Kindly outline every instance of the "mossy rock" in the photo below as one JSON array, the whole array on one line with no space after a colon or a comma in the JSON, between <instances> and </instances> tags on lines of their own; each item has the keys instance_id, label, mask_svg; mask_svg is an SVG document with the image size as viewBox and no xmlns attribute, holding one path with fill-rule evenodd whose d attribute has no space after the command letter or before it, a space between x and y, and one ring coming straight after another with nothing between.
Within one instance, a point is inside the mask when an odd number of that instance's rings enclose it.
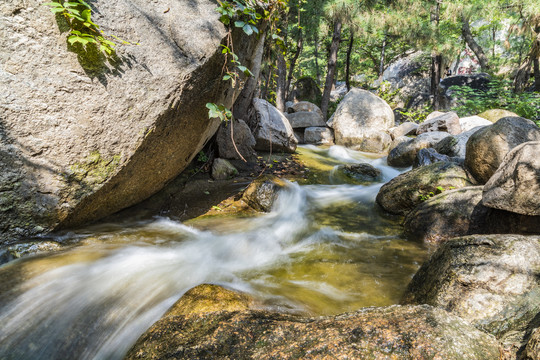
<instances>
[{"instance_id":1,"label":"mossy rock","mask_svg":"<svg viewBox=\"0 0 540 360\"><path fill-rule=\"evenodd\" d=\"M497 122L500 119L506 117L519 117L519 115L507 110L501 109L492 109L483 112L483 113L477 115L492 122L493 123Z\"/></svg>"}]
</instances>

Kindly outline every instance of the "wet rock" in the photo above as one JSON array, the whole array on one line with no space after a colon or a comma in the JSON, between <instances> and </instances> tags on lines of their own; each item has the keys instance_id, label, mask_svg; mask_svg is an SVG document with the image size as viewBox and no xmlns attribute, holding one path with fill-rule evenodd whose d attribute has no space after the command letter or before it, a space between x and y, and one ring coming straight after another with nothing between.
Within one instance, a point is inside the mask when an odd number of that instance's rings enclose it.
<instances>
[{"instance_id":1,"label":"wet rock","mask_svg":"<svg viewBox=\"0 0 540 360\"><path fill-rule=\"evenodd\" d=\"M203 284L195 287L186 292L167 312L163 317L186 316L190 316L201 315L207 313L222 311L238 311L247 310L255 306L255 300L248 295L237 291L230 290L218 285L208 284Z\"/></svg>"},{"instance_id":2,"label":"wet rock","mask_svg":"<svg viewBox=\"0 0 540 360\"><path fill-rule=\"evenodd\" d=\"M494 124L481 129L473 134L469 139L466 146L465 166L479 183L485 184L495 172L502 162L507 153L515 147L525 142L532 141L540 141L540 128L533 122L524 118L514 117L507 117L501 119Z\"/></svg>"},{"instance_id":3,"label":"wet rock","mask_svg":"<svg viewBox=\"0 0 540 360\"><path fill-rule=\"evenodd\" d=\"M465 132L478 127L481 126L488 126L492 124L492 122L483 118L479 116L470 116L468 117L460 118L459 121L462 131Z\"/></svg>"},{"instance_id":4,"label":"wet rock","mask_svg":"<svg viewBox=\"0 0 540 360\"><path fill-rule=\"evenodd\" d=\"M447 132L454 135L458 134L462 132L458 115L454 112L448 112L428 120L426 120L422 123L419 126L416 133L419 135L424 133L438 131L443 132Z\"/></svg>"},{"instance_id":5,"label":"wet rock","mask_svg":"<svg viewBox=\"0 0 540 360\"><path fill-rule=\"evenodd\" d=\"M404 227L407 232L420 239L427 242L441 242L459 236L484 233L489 229L488 222L488 217L490 209L482 205L481 201L482 197L482 186L476 186L452 190L447 190L424 201L413 210L406 215L404 222Z\"/></svg>"},{"instance_id":6,"label":"wet rock","mask_svg":"<svg viewBox=\"0 0 540 360\"><path fill-rule=\"evenodd\" d=\"M518 117L520 116L510 111L502 109L492 109L484 112L478 115L478 116L488 120L493 123L497 122L500 119L506 117Z\"/></svg>"},{"instance_id":7,"label":"wet rock","mask_svg":"<svg viewBox=\"0 0 540 360\"><path fill-rule=\"evenodd\" d=\"M257 144L247 124L242 120L232 119L233 123L229 122L223 123L220 128L217 135L217 142L219 155L221 158L239 160L243 158L249 161L256 161L256 154L253 148ZM231 131L233 135L234 143L231 139Z\"/></svg>"},{"instance_id":8,"label":"wet rock","mask_svg":"<svg viewBox=\"0 0 540 360\"><path fill-rule=\"evenodd\" d=\"M258 211L265 212L270 212L279 192L288 185L282 180L273 176L264 176L264 177L257 179L251 183L243 193L242 198L249 206Z\"/></svg>"},{"instance_id":9,"label":"wet rock","mask_svg":"<svg viewBox=\"0 0 540 360\"><path fill-rule=\"evenodd\" d=\"M466 145L468 140L474 133L483 127L478 127L461 133L457 135L447 137L443 139L432 147L441 154L447 155L451 157L456 157L460 158L465 159L466 149Z\"/></svg>"},{"instance_id":10,"label":"wet rock","mask_svg":"<svg viewBox=\"0 0 540 360\"><path fill-rule=\"evenodd\" d=\"M364 184L381 180L382 176L382 172L378 169L369 164L365 163L359 164L351 164L339 165L336 169L333 175L334 179L337 179L344 183L357 184Z\"/></svg>"},{"instance_id":11,"label":"wet rock","mask_svg":"<svg viewBox=\"0 0 540 360\"><path fill-rule=\"evenodd\" d=\"M228 161L225 159L217 158L213 161L212 170L212 178L216 180L225 180L230 178L238 174L238 170Z\"/></svg>"},{"instance_id":12,"label":"wet rock","mask_svg":"<svg viewBox=\"0 0 540 360\"><path fill-rule=\"evenodd\" d=\"M417 124L410 122L405 122L398 126L389 130L389 133L392 137L393 140L402 136L413 135L415 135L418 127L418 124Z\"/></svg>"},{"instance_id":13,"label":"wet rock","mask_svg":"<svg viewBox=\"0 0 540 360\"><path fill-rule=\"evenodd\" d=\"M420 149L432 147L446 137L450 136L450 134L445 132L429 132L420 135L413 139L400 143L390 151L387 159L388 165L398 167L405 167L410 166L413 164L418 152Z\"/></svg>"},{"instance_id":14,"label":"wet rock","mask_svg":"<svg viewBox=\"0 0 540 360\"><path fill-rule=\"evenodd\" d=\"M95 1L92 6L100 27L131 41L140 41L139 46L120 44L117 49L118 59L108 59L90 44L86 52L66 41L63 17L56 17L41 0L27 0L23 5L17 0L4 0L0 8L4 36L0 37L2 53L2 70L0 74L0 92L3 98L0 132L1 173L13 172L21 179L12 183L11 201L12 211L0 211L0 243L60 228L78 226L104 217L146 199L182 172L221 125L219 119L209 119L205 103L212 102L231 107L240 90L230 88L230 83L221 82L223 59L221 44L227 39L227 28L220 22L214 1L204 0L171 3L163 0ZM243 65L252 68L257 46L263 45L255 36L248 37L239 29L233 32L235 51ZM171 27L171 20L183 18L182 26ZM20 46L21 42L32 46Z\"/></svg>"},{"instance_id":15,"label":"wet rock","mask_svg":"<svg viewBox=\"0 0 540 360\"><path fill-rule=\"evenodd\" d=\"M476 328L494 335L500 339L511 333L513 337L517 332L522 340L528 327L540 312L540 280L538 276L540 269L540 237L533 236L508 235L475 235L453 239L444 243L418 271L409 285L402 302L406 304L427 304L442 308L474 325Z\"/></svg>"},{"instance_id":16,"label":"wet rock","mask_svg":"<svg viewBox=\"0 0 540 360\"><path fill-rule=\"evenodd\" d=\"M0 265L11 261L17 259L27 256L42 253L52 252L57 251L62 249L62 245L56 242L52 241L36 241L34 242L24 243L11 245L0 249Z\"/></svg>"},{"instance_id":17,"label":"wet rock","mask_svg":"<svg viewBox=\"0 0 540 360\"><path fill-rule=\"evenodd\" d=\"M198 314L191 316L166 316L152 326L137 342L127 355L125 359L200 359L205 358L226 359L346 359L388 359L391 353L393 359L446 359L497 360L499 354L496 339L475 329L462 320L442 310L423 305L419 306L393 306L385 308L368 308L355 312L332 317L307 318L264 311L226 311Z\"/></svg>"},{"instance_id":18,"label":"wet rock","mask_svg":"<svg viewBox=\"0 0 540 360\"><path fill-rule=\"evenodd\" d=\"M420 167L404 173L391 180L381 188L376 198L376 202L387 211L396 214L404 215L408 213L418 205L422 203L423 199L427 197L432 193L434 194L438 192L437 188L440 187L444 189L457 188L462 188L471 185L471 182L463 168L457 164L448 162L440 162L428 166Z\"/></svg>"},{"instance_id":19,"label":"wet rock","mask_svg":"<svg viewBox=\"0 0 540 360\"><path fill-rule=\"evenodd\" d=\"M327 126L321 114L314 112L302 111L288 114L284 115L290 123L293 129L302 128L322 126Z\"/></svg>"},{"instance_id":20,"label":"wet rock","mask_svg":"<svg viewBox=\"0 0 540 360\"><path fill-rule=\"evenodd\" d=\"M310 127L305 129L304 136L304 140L306 144L323 144L325 145L334 144L334 133L332 129L325 127Z\"/></svg>"},{"instance_id":21,"label":"wet rock","mask_svg":"<svg viewBox=\"0 0 540 360\"><path fill-rule=\"evenodd\" d=\"M394 115L391 108L385 101L368 91L353 88L340 103L333 116L332 125L335 135L335 141L337 145L343 145L357 150L369 152L380 153L386 151L391 142L391 137L385 132L390 128L394 126Z\"/></svg>"},{"instance_id":22,"label":"wet rock","mask_svg":"<svg viewBox=\"0 0 540 360\"><path fill-rule=\"evenodd\" d=\"M310 102L314 104L320 104L321 99L322 95L321 91L316 82L313 78L306 76L299 79L297 81L294 85L294 87L289 96L289 100L294 102L298 102L305 101Z\"/></svg>"},{"instance_id":23,"label":"wet rock","mask_svg":"<svg viewBox=\"0 0 540 360\"><path fill-rule=\"evenodd\" d=\"M484 190L482 201L484 205L489 207L513 212L525 215L537 216L540 215L540 141L530 142L519 145L513 149L506 155L498 169L486 184Z\"/></svg>"},{"instance_id":24,"label":"wet rock","mask_svg":"<svg viewBox=\"0 0 540 360\"><path fill-rule=\"evenodd\" d=\"M296 150L297 142L292 128L286 117L276 108L265 100L259 99L253 99L253 104L255 111L256 121L250 121L253 125L252 129L256 142L255 149L263 151L281 151L291 153Z\"/></svg>"},{"instance_id":25,"label":"wet rock","mask_svg":"<svg viewBox=\"0 0 540 360\"><path fill-rule=\"evenodd\" d=\"M446 155L440 154L433 148L428 148L424 149L420 149L415 159L413 164L413 168L430 165L434 163L441 162L450 162L463 163L463 159L456 158L452 158Z\"/></svg>"}]
</instances>

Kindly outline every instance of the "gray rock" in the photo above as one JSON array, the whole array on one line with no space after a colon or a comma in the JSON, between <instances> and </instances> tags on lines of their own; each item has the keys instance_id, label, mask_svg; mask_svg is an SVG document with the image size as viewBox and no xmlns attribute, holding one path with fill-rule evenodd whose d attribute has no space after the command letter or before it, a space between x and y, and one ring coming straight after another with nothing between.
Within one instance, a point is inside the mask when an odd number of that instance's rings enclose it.
<instances>
[{"instance_id":1,"label":"gray rock","mask_svg":"<svg viewBox=\"0 0 540 360\"><path fill-rule=\"evenodd\" d=\"M479 74L465 75L456 75L447 77L441 80L440 85L449 96L448 91L451 86L467 86L475 90L482 90L484 91L488 89L488 85L491 80L491 78L488 74L484 73L477 73Z\"/></svg>"},{"instance_id":2,"label":"gray rock","mask_svg":"<svg viewBox=\"0 0 540 360\"><path fill-rule=\"evenodd\" d=\"M274 176L264 176L257 179L250 184L243 193L242 198L249 206L258 211L265 212L270 212L274 203L277 199L278 193L288 186L286 182Z\"/></svg>"},{"instance_id":3,"label":"gray rock","mask_svg":"<svg viewBox=\"0 0 540 360\"><path fill-rule=\"evenodd\" d=\"M365 163L361 163L359 164L346 164L337 166L335 170L332 174L332 179L337 180L341 183L354 184L365 184L382 180L382 172L378 169L369 164Z\"/></svg>"},{"instance_id":4,"label":"gray rock","mask_svg":"<svg viewBox=\"0 0 540 360\"><path fill-rule=\"evenodd\" d=\"M453 135L461 133L462 131L460 124L458 115L454 112L448 112L433 118L425 121L419 125L416 133L419 135L424 133L438 131L447 132Z\"/></svg>"},{"instance_id":5,"label":"gray rock","mask_svg":"<svg viewBox=\"0 0 540 360\"><path fill-rule=\"evenodd\" d=\"M396 138L395 138L390 145L389 150L390 153L391 151L402 143L411 142L409 141L415 139L407 136L401 136Z\"/></svg>"},{"instance_id":6,"label":"gray rock","mask_svg":"<svg viewBox=\"0 0 540 360\"><path fill-rule=\"evenodd\" d=\"M292 128L294 129L312 127L323 126L327 126L321 114L315 112L299 111L300 112L291 113L284 115L290 123Z\"/></svg>"},{"instance_id":7,"label":"gray rock","mask_svg":"<svg viewBox=\"0 0 540 360\"><path fill-rule=\"evenodd\" d=\"M486 184L484 188L483 197L482 201L485 206L526 215L536 216L540 215L540 141L528 142L517 146L506 155L498 169Z\"/></svg>"},{"instance_id":8,"label":"gray rock","mask_svg":"<svg viewBox=\"0 0 540 360\"><path fill-rule=\"evenodd\" d=\"M410 83L422 77L421 70L423 66L422 60L423 52L416 52L405 57L403 57L392 63L385 69L382 75L382 81L388 81L396 88L401 88L405 87Z\"/></svg>"},{"instance_id":9,"label":"gray rock","mask_svg":"<svg viewBox=\"0 0 540 360\"><path fill-rule=\"evenodd\" d=\"M316 81L312 78L307 76L299 79L296 82L293 89L290 94L288 100L295 102L307 101L316 104L320 104L321 99L322 95L321 91Z\"/></svg>"},{"instance_id":10,"label":"gray rock","mask_svg":"<svg viewBox=\"0 0 540 360\"><path fill-rule=\"evenodd\" d=\"M306 101L299 101L301 102L294 103L290 103L287 107L287 112L289 113L304 112L313 112L319 114L322 119L323 115L322 112L318 106L310 102Z\"/></svg>"},{"instance_id":11,"label":"gray rock","mask_svg":"<svg viewBox=\"0 0 540 360\"><path fill-rule=\"evenodd\" d=\"M226 159L242 159L242 157L248 161L252 161L256 160L256 154L253 148L256 144L256 142L247 124L242 120L238 120L234 119L232 123L230 121L222 124L218 132L216 141L218 146L218 152L220 157ZM233 136L234 144L231 138L231 132Z\"/></svg>"},{"instance_id":12,"label":"gray rock","mask_svg":"<svg viewBox=\"0 0 540 360\"><path fill-rule=\"evenodd\" d=\"M459 121L461 128L463 132L466 132L472 129L476 128L480 126L488 126L492 124L492 122L479 116L470 116L468 117L460 118Z\"/></svg>"},{"instance_id":13,"label":"gray rock","mask_svg":"<svg viewBox=\"0 0 540 360\"><path fill-rule=\"evenodd\" d=\"M304 134L305 130L306 129L295 129L294 131L294 135L296 139L298 144L305 144Z\"/></svg>"},{"instance_id":14,"label":"gray rock","mask_svg":"<svg viewBox=\"0 0 540 360\"><path fill-rule=\"evenodd\" d=\"M353 88L340 103L333 116L332 126L334 130L336 144L346 146L356 150L379 153L386 151L391 141L391 137L385 132L390 128L394 126L394 115L389 105L382 99L367 91L355 88Z\"/></svg>"},{"instance_id":15,"label":"gray rock","mask_svg":"<svg viewBox=\"0 0 540 360\"><path fill-rule=\"evenodd\" d=\"M376 202L387 211L395 214L406 215L418 205L422 203L422 199L430 196L431 193L435 194L438 192L437 188L442 187L443 189L462 188L471 185L471 182L463 168L455 163L444 162L440 162L427 166L417 168L399 175L382 186L376 198Z\"/></svg>"},{"instance_id":16,"label":"gray rock","mask_svg":"<svg viewBox=\"0 0 540 360\"><path fill-rule=\"evenodd\" d=\"M389 130L389 134L391 135L392 139L396 139L402 136L413 135L415 135L418 127L418 124L417 124L410 122L405 122L398 126Z\"/></svg>"},{"instance_id":17,"label":"gray rock","mask_svg":"<svg viewBox=\"0 0 540 360\"><path fill-rule=\"evenodd\" d=\"M254 99L253 104L255 111L256 121L251 122L257 124L252 129L256 142L255 149L265 151L282 151L291 153L296 150L297 142L292 128L286 117L276 108L265 100L259 99Z\"/></svg>"},{"instance_id":18,"label":"gray rock","mask_svg":"<svg viewBox=\"0 0 540 360\"><path fill-rule=\"evenodd\" d=\"M456 157L464 159L466 152L466 146L467 142L472 135L483 127L477 127L457 135L447 137L441 140L441 141L434 145L434 149L441 154L447 155L451 157Z\"/></svg>"},{"instance_id":19,"label":"gray rock","mask_svg":"<svg viewBox=\"0 0 540 360\"><path fill-rule=\"evenodd\" d=\"M443 132L429 132L420 135L413 139L400 143L390 151L387 159L388 165L398 167L406 167L412 165L420 149L432 147L446 137L450 136L450 134Z\"/></svg>"},{"instance_id":20,"label":"gray rock","mask_svg":"<svg viewBox=\"0 0 540 360\"><path fill-rule=\"evenodd\" d=\"M9 191L1 193L0 242L8 241L57 228L76 226L99 219L143 200L159 190L182 171L216 132L220 124L219 119L208 119L208 111L205 106L208 102L221 103L230 108L238 93L220 80L223 66L222 43L227 39L227 31L215 9L215 2L208 0L182 2L130 0L120 1L92 1L94 20L107 31L140 45L118 45L118 60L110 61L90 45L87 52L66 42L67 32L61 32L63 17L57 17L39 0L4 0L0 6L3 35L0 39L2 69L0 73L0 155L1 187L10 187ZM240 29L233 34L235 51L243 65L251 68L257 44L262 45L255 36L248 37ZM181 18L181 26L170 26Z\"/></svg>"},{"instance_id":21,"label":"gray rock","mask_svg":"<svg viewBox=\"0 0 540 360\"><path fill-rule=\"evenodd\" d=\"M455 162L459 164L463 164L464 160L459 158L453 158L446 155L440 154L433 148L428 148L424 149L420 149L415 159L413 164L413 168L430 165L439 162Z\"/></svg>"},{"instance_id":22,"label":"gray rock","mask_svg":"<svg viewBox=\"0 0 540 360\"><path fill-rule=\"evenodd\" d=\"M310 127L305 129L304 136L304 140L306 144L323 144L328 145L334 143L334 133L332 129L325 127Z\"/></svg>"},{"instance_id":23,"label":"gray rock","mask_svg":"<svg viewBox=\"0 0 540 360\"><path fill-rule=\"evenodd\" d=\"M225 159L217 158L213 160L212 171L212 178L216 180L223 180L228 179L238 174L238 170L228 161Z\"/></svg>"},{"instance_id":24,"label":"gray rock","mask_svg":"<svg viewBox=\"0 0 540 360\"><path fill-rule=\"evenodd\" d=\"M446 114L446 112L436 111L434 111L429 114L428 114L424 120L425 121L429 121L433 119L442 115Z\"/></svg>"},{"instance_id":25,"label":"gray rock","mask_svg":"<svg viewBox=\"0 0 540 360\"><path fill-rule=\"evenodd\" d=\"M507 117L499 120L494 124L481 129L473 134L469 139L466 146L465 166L479 183L485 184L495 172L502 162L507 153L515 147L525 142L532 141L540 141L540 128L533 122L524 118L514 117Z\"/></svg>"},{"instance_id":26,"label":"gray rock","mask_svg":"<svg viewBox=\"0 0 540 360\"><path fill-rule=\"evenodd\" d=\"M442 308L472 324L479 329L501 338L508 333L519 332L522 339L528 326L540 312L540 281L537 275L540 268L540 236L500 235L474 235L450 240L444 243L418 271L409 285L403 299L404 304L426 304Z\"/></svg>"},{"instance_id":27,"label":"gray rock","mask_svg":"<svg viewBox=\"0 0 540 360\"><path fill-rule=\"evenodd\" d=\"M423 202L405 216L404 227L407 232L424 241L438 243L459 236L485 233L488 228L488 217L490 209L482 205L481 201L482 197L482 186L475 186L452 190L448 190L434 196Z\"/></svg>"},{"instance_id":28,"label":"gray rock","mask_svg":"<svg viewBox=\"0 0 540 360\"><path fill-rule=\"evenodd\" d=\"M502 109L492 109L482 112L484 113L478 114L478 116L486 119L493 123L494 123L501 119L501 118L508 117L519 117L519 115L510 111Z\"/></svg>"}]
</instances>

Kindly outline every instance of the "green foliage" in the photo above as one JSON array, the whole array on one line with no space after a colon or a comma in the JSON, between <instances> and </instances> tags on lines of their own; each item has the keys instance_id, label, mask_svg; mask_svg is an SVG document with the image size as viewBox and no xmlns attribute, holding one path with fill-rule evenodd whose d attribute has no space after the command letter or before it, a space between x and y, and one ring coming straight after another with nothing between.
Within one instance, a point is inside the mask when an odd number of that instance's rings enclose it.
<instances>
[{"instance_id":1,"label":"green foliage","mask_svg":"<svg viewBox=\"0 0 540 360\"><path fill-rule=\"evenodd\" d=\"M62 15L66 20L71 30L67 40L71 45L79 44L84 47L91 46L97 46L99 50L108 56L115 55L115 48L117 44L111 40L111 37L120 42L126 44L131 44L128 42L120 39L113 35L107 36L101 28L92 19L92 9L86 1L82 0L73 0L69 1L63 0L55 0L51 2L43 4L49 6L52 13Z\"/></svg>"},{"instance_id":2,"label":"green foliage","mask_svg":"<svg viewBox=\"0 0 540 360\"><path fill-rule=\"evenodd\" d=\"M204 163L208 162L209 158L208 157L205 153L205 152L201 150L198 154L197 159L198 162Z\"/></svg>"},{"instance_id":3,"label":"green foliage","mask_svg":"<svg viewBox=\"0 0 540 360\"><path fill-rule=\"evenodd\" d=\"M232 119L232 112L228 109L222 104L207 103L206 106L209 110L208 112L208 116L210 119L214 118L218 118L222 121L228 122L227 121L231 119Z\"/></svg>"},{"instance_id":4,"label":"green foliage","mask_svg":"<svg viewBox=\"0 0 540 360\"><path fill-rule=\"evenodd\" d=\"M263 18L263 15L259 14L254 6L245 1L239 0L235 0L231 1L218 1L219 6L216 10L221 14L220 21L229 27L234 21L234 26L240 28L248 35L255 33L258 34L259 30L257 26L258 21Z\"/></svg>"},{"instance_id":5,"label":"green foliage","mask_svg":"<svg viewBox=\"0 0 540 360\"><path fill-rule=\"evenodd\" d=\"M431 106L427 106L419 109L397 110L397 111L402 117L402 121L407 121L416 123L420 123L424 121L428 115L432 112L432 108Z\"/></svg>"},{"instance_id":6,"label":"green foliage","mask_svg":"<svg viewBox=\"0 0 540 360\"><path fill-rule=\"evenodd\" d=\"M525 118L533 120L540 125L540 93L536 92L529 92L517 94L513 90L512 83L508 80L493 80L489 83L486 91L479 90L475 90L467 86L454 86L450 88L457 100L458 105L453 108L460 116L464 116L475 115L491 109L505 109L513 112Z\"/></svg>"},{"instance_id":7,"label":"green foliage","mask_svg":"<svg viewBox=\"0 0 540 360\"><path fill-rule=\"evenodd\" d=\"M395 102L395 98L396 96L399 92L399 88L394 89L391 84L387 81L383 81L380 86L377 95L389 104L392 109L394 109L397 105Z\"/></svg>"}]
</instances>

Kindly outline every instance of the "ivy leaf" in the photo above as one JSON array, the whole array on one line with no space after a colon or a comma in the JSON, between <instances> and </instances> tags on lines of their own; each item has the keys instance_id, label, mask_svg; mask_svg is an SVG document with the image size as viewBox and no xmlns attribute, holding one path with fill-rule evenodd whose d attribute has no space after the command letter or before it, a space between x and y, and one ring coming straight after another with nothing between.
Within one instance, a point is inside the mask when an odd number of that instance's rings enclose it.
<instances>
[{"instance_id":1,"label":"ivy leaf","mask_svg":"<svg viewBox=\"0 0 540 360\"><path fill-rule=\"evenodd\" d=\"M247 35L251 35L253 34L253 30L251 26L252 25L247 24L243 26L243 30Z\"/></svg>"},{"instance_id":2,"label":"ivy leaf","mask_svg":"<svg viewBox=\"0 0 540 360\"><path fill-rule=\"evenodd\" d=\"M231 75L224 75L223 77L223 81L226 81L231 79Z\"/></svg>"},{"instance_id":3,"label":"ivy leaf","mask_svg":"<svg viewBox=\"0 0 540 360\"><path fill-rule=\"evenodd\" d=\"M245 26L247 24L243 21L236 21L235 24L235 26L241 28Z\"/></svg>"},{"instance_id":4,"label":"ivy leaf","mask_svg":"<svg viewBox=\"0 0 540 360\"><path fill-rule=\"evenodd\" d=\"M57 13L64 12L65 10L65 8L61 7L58 7L50 9L52 13L56 14Z\"/></svg>"}]
</instances>

